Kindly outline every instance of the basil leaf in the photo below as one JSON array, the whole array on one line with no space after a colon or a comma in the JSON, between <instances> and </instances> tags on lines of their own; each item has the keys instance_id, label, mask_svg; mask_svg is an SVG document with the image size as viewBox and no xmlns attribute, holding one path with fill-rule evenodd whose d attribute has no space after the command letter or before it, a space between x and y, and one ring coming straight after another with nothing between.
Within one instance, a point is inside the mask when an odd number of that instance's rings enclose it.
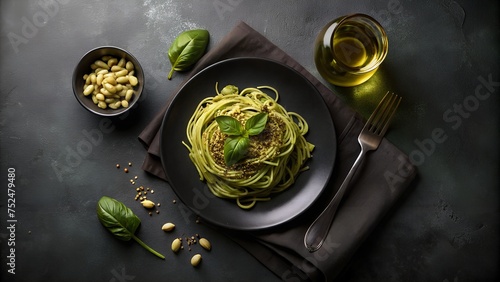
<instances>
[{"instance_id":1,"label":"basil leaf","mask_svg":"<svg viewBox=\"0 0 500 282\"><path fill-rule=\"evenodd\" d=\"M236 119L232 117L228 116L219 116L215 118L215 119L218 124L221 131L221 132L231 136L240 135L244 134L244 129L241 123Z\"/></svg>"},{"instance_id":2,"label":"basil leaf","mask_svg":"<svg viewBox=\"0 0 500 282\"><path fill-rule=\"evenodd\" d=\"M245 129L247 132L249 136L260 134L264 129L266 125L268 117L268 113L259 113L249 118L245 124Z\"/></svg>"},{"instance_id":3,"label":"basil leaf","mask_svg":"<svg viewBox=\"0 0 500 282\"><path fill-rule=\"evenodd\" d=\"M236 163L243 158L246 154L248 150L249 144L249 138L240 136L239 136L232 138L233 137L228 137L225 142L224 147L224 156L225 162L227 166L231 166Z\"/></svg>"},{"instance_id":4,"label":"basil leaf","mask_svg":"<svg viewBox=\"0 0 500 282\"><path fill-rule=\"evenodd\" d=\"M141 222L139 218L127 207L122 203L114 199L104 196L99 200L97 208L97 214L99 219L104 226L114 235L119 239L125 241L129 241L139 226Z\"/></svg>"},{"instance_id":5,"label":"basil leaf","mask_svg":"<svg viewBox=\"0 0 500 282\"><path fill-rule=\"evenodd\" d=\"M176 38L170 47L168 51L168 56L171 63L172 67L168 75L168 79L170 80L172 76L174 71L182 71L186 70L200 59L204 53L209 41L209 31L202 29L196 29L183 32Z\"/></svg>"},{"instance_id":6,"label":"basil leaf","mask_svg":"<svg viewBox=\"0 0 500 282\"><path fill-rule=\"evenodd\" d=\"M102 225L108 229L114 236L121 240L126 241L133 239L146 249L160 258L164 259L165 257L148 246L134 235L141 222L139 218L124 204L112 198L104 196L98 201L97 208L97 216Z\"/></svg>"}]
</instances>

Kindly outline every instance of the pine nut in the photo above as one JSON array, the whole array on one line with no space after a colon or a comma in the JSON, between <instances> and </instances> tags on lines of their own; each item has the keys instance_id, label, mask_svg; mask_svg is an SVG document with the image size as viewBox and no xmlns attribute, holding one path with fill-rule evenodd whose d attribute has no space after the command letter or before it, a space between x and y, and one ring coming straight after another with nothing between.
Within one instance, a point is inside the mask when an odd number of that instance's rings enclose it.
<instances>
[{"instance_id":1,"label":"pine nut","mask_svg":"<svg viewBox=\"0 0 500 282\"><path fill-rule=\"evenodd\" d=\"M117 64L118 62L119 61L115 58L111 58L107 61L107 65L110 67L111 67Z\"/></svg>"},{"instance_id":2,"label":"pine nut","mask_svg":"<svg viewBox=\"0 0 500 282\"><path fill-rule=\"evenodd\" d=\"M134 91L130 89L128 90L127 91L125 96L125 100L127 101L130 101L133 95Z\"/></svg>"},{"instance_id":3,"label":"pine nut","mask_svg":"<svg viewBox=\"0 0 500 282\"><path fill-rule=\"evenodd\" d=\"M123 66L124 68L126 64L126 60L123 58L121 58L117 65L123 68Z\"/></svg>"},{"instance_id":4,"label":"pine nut","mask_svg":"<svg viewBox=\"0 0 500 282\"><path fill-rule=\"evenodd\" d=\"M136 86L138 83L138 79L134 76L130 76L129 74L128 79L129 80L131 85L134 86Z\"/></svg>"},{"instance_id":5,"label":"pine nut","mask_svg":"<svg viewBox=\"0 0 500 282\"><path fill-rule=\"evenodd\" d=\"M194 267L198 266L202 259L201 255L199 254L195 254L191 259L191 263Z\"/></svg>"},{"instance_id":6,"label":"pine nut","mask_svg":"<svg viewBox=\"0 0 500 282\"><path fill-rule=\"evenodd\" d=\"M100 93L105 95L108 96L112 95L105 87L101 87L103 88L100 88Z\"/></svg>"},{"instance_id":7,"label":"pine nut","mask_svg":"<svg viewBox=\"0 0 500 282\"><path fill-rule=\"evenodd\" d=\"M110 76L106 78L107 83L111 84L112 85L117 85L117 82L114 76L114 75Z\"/></svg>"},{"instance_id":8,"label":"pine nut","mask_svg":"<svg viewBox=\"0 0 500 282\"><path fill-rule=\"evenodd\" d=\"M96 80L97 85L100 86L102 85L103 78L104 80L103 74L98 74Z\"/></svg>"},{"instance_id":9,"label":"pine nut","mask_svg":"<svg viewBox=\"0 0 500 282\"><path fill-rule=\"evenodd\" d=\"M104 69L108 69L109 68L108 64L104 62L101 60L97 60L93 63L97 66Z\"/></svg>"},{"instance_id":10,"label":"pine nut","mask_svg":"<svg viewBox=\"0 0 500 282\"><path fill-rule=\"evenodd\" d=\"M126 64L125 68L129 71L133 70L134 68L134 66L132 62L128 61Z\"/></svg>"},{"instance_id":11,"label":"pine nut","mask_svg":"<svg viewBox=\"0 0 500 282\"><path fill-rule=\"evenodd\" d=\"M128 74L128 71L125 69L123 69L117 72L115 72L116 77L124 76Z\"/></svg>"},{"instance_id":12,"label":"pine nut","mask_svg":"<svg viewBox=\"0 0 500 282\"><path fill-rule=\"evenodd\" d=\"M115 92L116 94L116 88L112 85L109 83L105 83L104 85L105 89L109 91L109 92L114 94Z\"/></svg>"},{"instance_id":13,"label":"pine nut","mask_svg":"<svg viewBox=\"0 0 500 282\"><path fill-rule=\"evenodd\" d=\"M96 84L96 74L95 73L91 73L90 75L90 79L92 84Z\"/></svg>"},{"instance_id":14,"label":"pine nut","mask_svg":"<svg viewBox=\"0 0 500 282\"><path fill-rule=\"evenodd\" d=\"M103 94L99 93L100 94L95 95L96 99L100 101L104 101L105 100L105 96Z\"/></svg>"},{"instance_id":15,"label":"pine nut","mask_svg":"<svg viewBox=\"0 0 500 282\"><path fill-rule=\"evenodd\" d=\"M86 96L90 95L94 90L94 86L92 83L91 85L87 85L84 90L83 94Z\"/></svg>"},{"instance_id":16,"label":"pine nut","mask_svg":"<svg viewBox=\"0 0 500 282\"><path fill-rule=\"evenodd\" d=\"M106 69L102 69L97 72L96 73L97 75L102 74L103 74L103 75L108 73L108 70Z\"/></svg>"},{"instance_id":17,"label":"pine nut","mask_svg":"<svg viewBox=\"0 0 500 282\"><path fill-rule=\"evenodd\" d=\"M120 76L122 77L118 77L116 78L116 82L121 84L125 84L129 83L129 77L127 76Z\"/></svg>"},{"instance_id":18,"label":"pine nut","mask_svg":"<svg viewBox=\"0 0 500 282\"><path fill-rule=\"evenodd\" d=\"M122 70L123 68L119 66L115 65L116 66L112 66L111 69L112 72L116 72Z\"/></svg>"}]
</instances>

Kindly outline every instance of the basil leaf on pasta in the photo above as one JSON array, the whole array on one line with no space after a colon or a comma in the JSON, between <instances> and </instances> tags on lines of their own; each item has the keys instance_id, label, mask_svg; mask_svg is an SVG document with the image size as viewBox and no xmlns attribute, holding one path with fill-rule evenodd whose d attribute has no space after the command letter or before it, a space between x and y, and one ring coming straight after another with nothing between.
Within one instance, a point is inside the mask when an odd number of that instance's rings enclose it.
<instances>
[{"instance_id":1,"label":"basil leaf on pasta","mask_svg":"<svg viewBox=\"0 0 500 282\"><path fill-rule=\"evenodd\" d=\"M227 166L230 166L236 163L244 157L247 152L250 142L249 138L238 136L233 138L232 137L228 137L225 142L224 147L224 158Z\"/></svg>"},{"instance_id":2,"label":"basil leaf on pasta","mask_svg":"<svg viewBox=\"0 0 500 282\"><path fill-rule=\"evenodd\" d=\"M259 113L255 115L248 119L245 125L245 129L249 136L257 135L261 133L264 129L265 128L268 116L267 113Z\"/></svg>"},{"instance_id":3,"label":"basil leaf on pasta","mask_svg":"<svg viewBox=\"0 0 500 282\"><path fill-rule=\"evenodd\" d=\"M221 132L226 134L232 136L242 135L244 133L244 129L240 122L236 119L232 117L228 116L219 116L215 118L215 119L218 124L221 131Z\"/></svg>"}]
</instances>

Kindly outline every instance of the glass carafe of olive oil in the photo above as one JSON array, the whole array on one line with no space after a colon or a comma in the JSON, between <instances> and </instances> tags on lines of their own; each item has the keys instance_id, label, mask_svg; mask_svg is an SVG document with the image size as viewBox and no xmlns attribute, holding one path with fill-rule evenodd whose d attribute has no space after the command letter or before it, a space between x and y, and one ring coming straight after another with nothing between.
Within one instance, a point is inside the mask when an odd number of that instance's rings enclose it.
<instances>
[{"instance_id":1,"label":"glass carafe of olive oil","mask_svg":"<svg viewBox=\"0 0 500 282\"><path fill-rule=\"evenodd\" d=\"M315 42L314 57L316 66L320 74L329 82L335 85L348 87L358 85L368 80L376 71L386 56L388 51L388 40L385 31L377 21L368 15L360 14L355 14L338 18L328 23L320 32L317 37Z\"/></svg>"}]
</instances>

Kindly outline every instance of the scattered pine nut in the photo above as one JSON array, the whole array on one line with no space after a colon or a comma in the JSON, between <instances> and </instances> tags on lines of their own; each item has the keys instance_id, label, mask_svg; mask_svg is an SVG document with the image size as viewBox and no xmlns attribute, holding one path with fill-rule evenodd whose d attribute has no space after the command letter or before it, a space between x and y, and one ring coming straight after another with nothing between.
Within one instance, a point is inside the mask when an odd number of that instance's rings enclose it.
<instances>
[{"instance_id":1,"label":"scattered pine nut","mask_svg":"<svg viewBox=\"0 0 500 282\"><path fill-rule=\"evenodd\" d=\"M191 263L194 267L198 266L202 259L201 255L199 254L195 254L191 259Z\"/></svg>"}]
</instances>

